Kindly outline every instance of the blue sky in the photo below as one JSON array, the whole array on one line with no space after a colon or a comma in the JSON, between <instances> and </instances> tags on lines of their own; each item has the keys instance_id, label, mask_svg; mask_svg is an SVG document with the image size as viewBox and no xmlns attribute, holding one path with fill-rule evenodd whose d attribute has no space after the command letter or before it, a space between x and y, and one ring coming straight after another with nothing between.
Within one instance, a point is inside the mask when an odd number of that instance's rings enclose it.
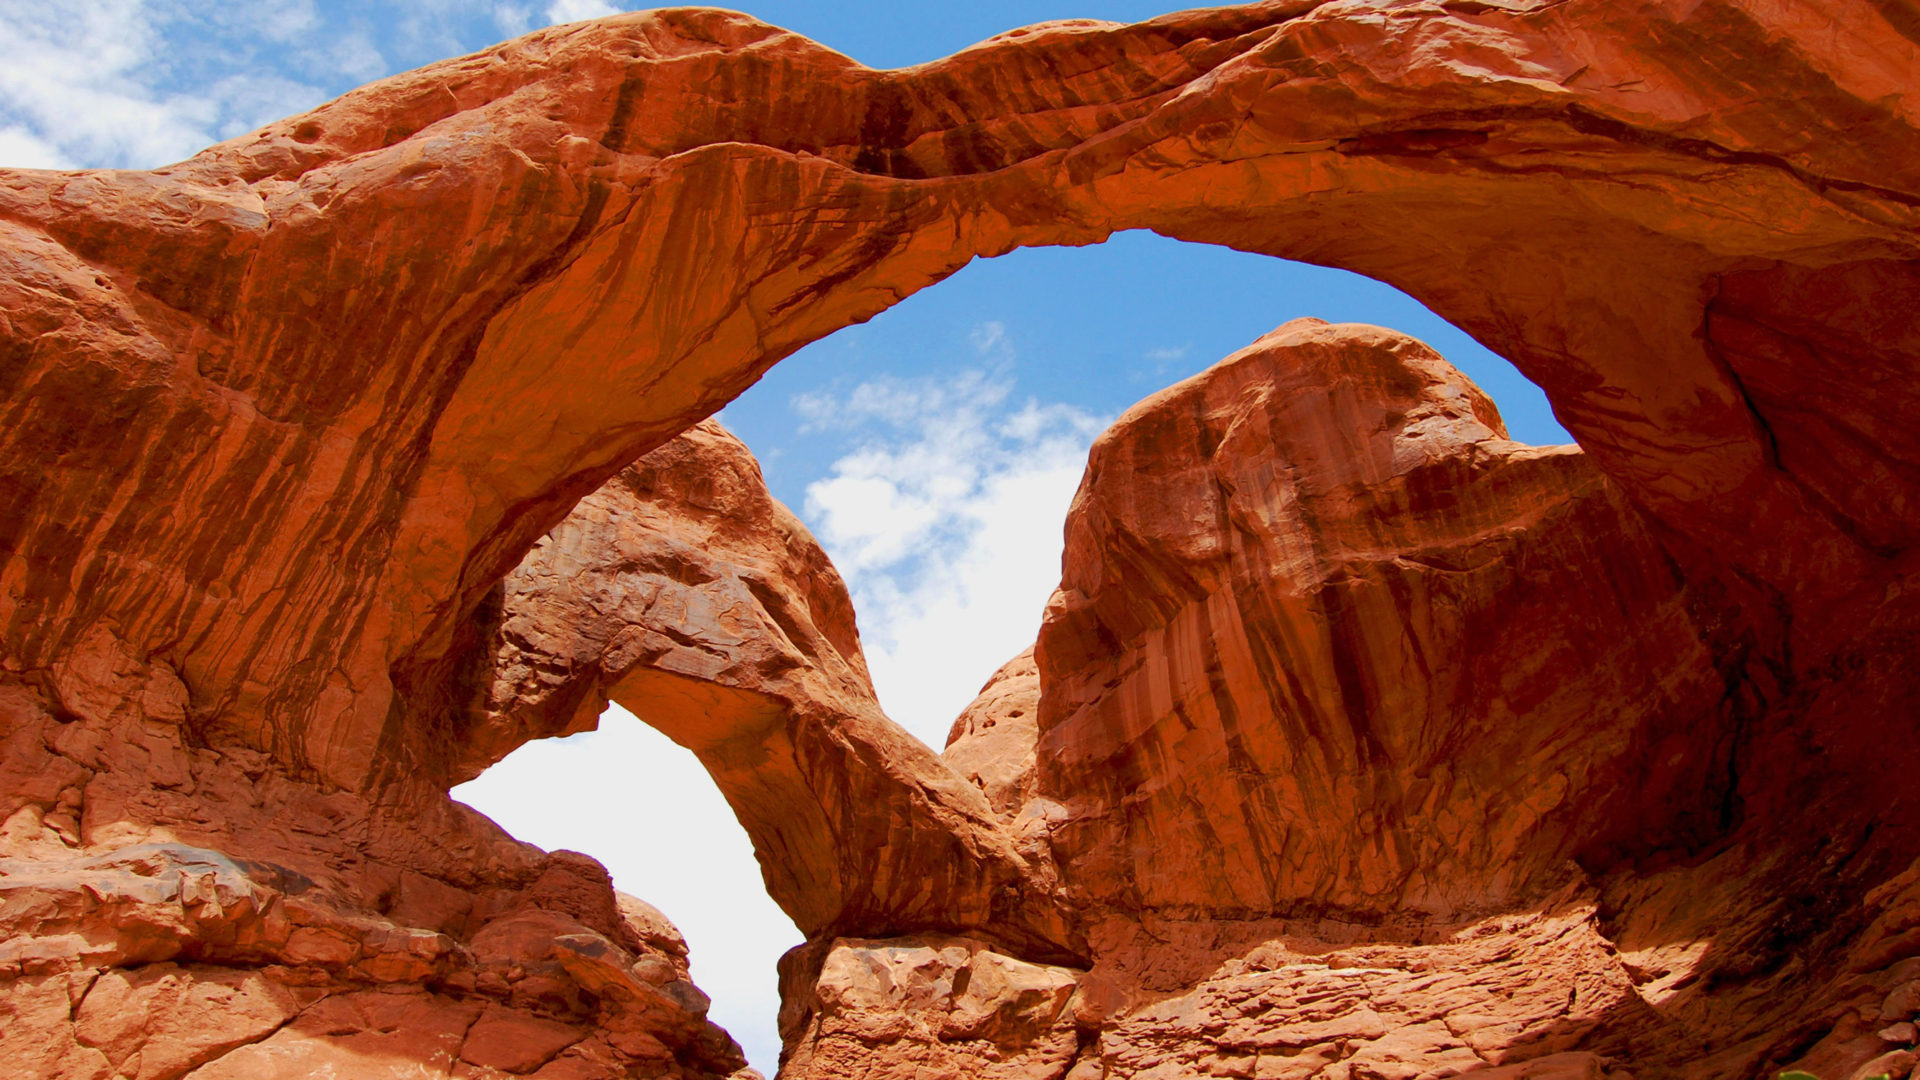
<instances>
[{"instance_id":1,"label":"blue sky","mask_svg":"<svg viewBox=\"0 0 1920 1080\"><path fill-rule=\"evenodd\" d=\"M815 529L849 581L883 705L912 731L934 744L991 671L1030 642L1058 571L1061 523L1092 437L1123 409L1297 316L1370 322L1407 331L1435 346L1491 392L1522 442L1568 442L1538 391L1502 361L1395 289L1346 273L1129 232L1095 248L1026 250L972 264L947 281L789 358L722 414L762 459L771 488ZM152 168L318 103L372 79L482 48L541 25L613 12L604 0L346 0L76 0L0 0L0 166ZM695 977L714 998L714 1013L770 1077L777 1054L774 960L800 936L763 894L749 845L692 756L616 709L598 732L528 746L457 794L533 844L587 851L609 865L620 888L654 902L680 925L692 945ZM1170 9L1161 3L982 0L966 4L769 0L745 8L874 66L903 66L935 59L1007 29L1055 18L1142 19Z\"/></svg>"}]
</instances>

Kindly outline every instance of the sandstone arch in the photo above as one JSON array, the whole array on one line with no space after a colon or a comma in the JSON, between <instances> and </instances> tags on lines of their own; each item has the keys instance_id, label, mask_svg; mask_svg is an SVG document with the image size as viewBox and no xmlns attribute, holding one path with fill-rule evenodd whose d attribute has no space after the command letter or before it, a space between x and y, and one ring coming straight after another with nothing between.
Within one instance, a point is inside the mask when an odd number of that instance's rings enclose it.
<instances>
[{"instance_id":1,"label":"sandstone arch","mask_svg":"<svg viewBox=\"0 0 1920 1080\"><path fill-rule=\"evenodd\" d=\"M113 623L136 655L164 647L195 693L252 742L351 787L367 784L371 762L431 759L404 731L457 619L577 497L744 386L766 363L983 255L1024 243L1089 242L1125 226L1346 266L1399 285L1513 360L1547 390L1565 424L1656 518L1790 603L1848 594L1909 545L1904 480L1879 468L1872 500L1844 480L1876 467L1838 450L1892 401L1855 402L1825 374L1846 358L1893 371L1912 327L1887 303L1870 342L1849 342L1844 298L1912 290L1914 162L1876 147L1912 145L1900 95L1914 46L1871 4L1844 6L1818 39L1775 9L1732 3L1591 17L1583 5L1287 3L1180 14L1133 27L1076 24L1005 37L926 68L878 73L743 17L682 10L566 27L390 80L159 173L10 174L4 201L16 294L7 336L17 405L7 451L10 488L58 511L17 520L5 615L17 668L43 668L76 647L77 627ZM1780 419L1817 367L1840 477L1800 460L1809 425ZM1768 56L1768 77L1797 93L1791 109L1745 109L1738 54ZM191 439L163 476L142 451ZM1756 508L1778 524L1768 540L1741 527ZM1791 569L1804 552L1826 569L1815 581Z\"/></svg>"},{"instance_id":2,"label":"sandstone arch","mask_svg":"<svg viewBox=\"0 0 1920 1080\"><path fill-rule=\"evenodd\" d=\"M1784 852L1860 851L1805 819L1879 830L1836 894L1857 895L1914 852L1904 801L1861 806L1849 778L1910 771L1916 460L1912 359L1920 350L1920 158L1914 134L1915 19L1904 3L1771 4L1284 0L1168 16L1131 27L1076 22L1011 33L930 66L879 73L742 16L682 9L556 29L359 90L319 109L155 172L0 173L0 489L17 510L0 529L0 642L11 836L68 862L147 841L161 850L73 872L149 874L230 853L288 871L242 906L32 959L41 980L162 954L204 961L333 963L340 971L480 979L446 943L313 913L295 952L287 924L228 926L225 912L280 912L303 880L405 927L501 922L512 895L571 921L505 941L550 968L554 996L608 1031L649 1010L672 971L638 990L601 959L650 947L581 867L534 857L444 803L460 759L458 677L477 646L490 590L581 496L720 405L781 355L986 255L1024 244L1093 242L1126 227L1348 267L1400 286L1514 361L1545 388L1563 422L1634 505L1737 646L1728 683L1748 718L1741 813ZM725 1067L689 998L672 1005L678 1051ZM434 882L494 897L460 915ZM15 933L64 934L58 903ZM52 1017L70 988L39 982ZM329 820L324 836L274 823ZM633 1037L605 1053L654 1054Z\"/></svg>"},{"instance_id":3,"label":"sandstone arch","mask_svg":"<svg viewBox=\"0 0 1920 1080\"><path fill-rule=\"evenodd\" d=\"M846 587L803 524L769 495L751 453L717 424L707 420L639 460L577 506L511 573L464 681L473 702L459 740L461 777L474 775L526 740L593 726L611 698L695 753L734 808L755 844L769 891L809 938L935 930L983 933L1022 953L1053 961L1084 962L1085 944L1048 875L1049 863L1024 856L979 792L882 713L871 687Z\"/></svg>"}]
</instances>

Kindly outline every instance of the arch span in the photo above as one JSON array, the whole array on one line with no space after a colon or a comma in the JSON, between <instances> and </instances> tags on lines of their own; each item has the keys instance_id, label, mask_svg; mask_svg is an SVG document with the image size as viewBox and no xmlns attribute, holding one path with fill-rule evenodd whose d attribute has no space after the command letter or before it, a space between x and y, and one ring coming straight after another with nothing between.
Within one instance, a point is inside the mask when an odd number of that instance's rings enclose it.
<instances>
[{"instance_id":1,"label":"arch span","mask_svg":"<svg viewBox=\"0 0 1920 1080\"><path fill-rule=\"evenodd\" d=\"M672 1058L722 1076L738 1063L640 909L620 906L587 860L528 852L444 799L466 756L461 676L484 645L494 588L582 497L714 410L792 350L985 256L1023 245L1092 243L1123 227L1346 267L1397 285L1517 363L1634 507L1730 644L1729 689L1746 717L1789 716L1735 733L1748 758L1787 764L1743 777L1734 816L1805 851L1804 818L1861 819L1842 782L1906 752L1920 474L1914 367L1920 348L1920 171L1911 90L1920 48L1901 4L1506 0L1278 0L1120 25L1073 22L1009 33L932 65L877 72L742 15L680 9L559 28L369 86L304 115L155 172L0 172L0 486L11 506L0 532L0 717L8 747L7 844L48 866L7 936L53 943L20 961L31 1015L67 1032L86 972L105 966L286 964L342 982L429 986L410 1029L476 1033L565 1017L573 1053L626 1065ZM225 970L153 968L126 995L193 977L252 995L274 1047L299 1040L298 1000ZM169 917L80 936L65 897L163 897ZM1910 834L1886 827L1845 886L1861 896ZM720 688L703 703L746 722L776 717L752 687ZM1010 919L1053 944L1045 902ZM1019 852L973 851L984 882ZM338 1009L384 1009L382 996L343 994ZM971 814L930 794L915 812ZM683 692L657 673L633 693ZM1801 759L1821 777L1811 816Z\"/></svg>"},{"instance_id":2,"label":"arch span","mask_svg":"<svg viewBox=\"0 0 1920 1080\"><path fill-rule=\"evenodd\" d=\"M473 703L459 736L459 776L468 779L527 741L592 726L611 698L699 756L754 841L769 892L809 938L935 931L986 934L1022 953L1060 962L1083 961L1086 946L1042 852L1021 849L979 791L886 717L874 697L845 585L807 529L769 494L748 448L709 420L646 455L582 502L509 574L464 684Z\"/></svg>"},{"instance_id":3,"label":"arch span","mask_svg":"<svg viewBox=\"0 0 1920 1080\"><path fill-rule=\"evenodd\" d=\"M1783 7L1739 2L1594 10L1583 4L1283 1L1173 15L1133 26L1068 23L1005 35L933 65L879 72L740 15L680 9L562 27L388 80L157 173L9 173L0 197L19 308L7 327L16 402L3 444L7 484L29 508L12 527L4 616L10 655L34 669L73 653L82 626L110 626L129 655L164 649L198 699L219 704L219 733L353 789L446 763L434 740L417 738L462 616L582 494L736 393L777 358L985 255L1025 244L1089 243L1123 226L1347 267L1398 285L1511 359L1543 387L1580 443L1704 565L1778 606L1833 610L1913 544L1910 435L1887 419L1904 408L1914 305L1874 304L1871 335L1853 325L1860 297L1913 295L1919 162L1904 93L1915 49L1874 3L1843 3L1814 32ZM1763 56L1780 104L1752 105L1749 56ZM1841 374L1866 369L1871 393Z\"/></svg>"}]
</instances>

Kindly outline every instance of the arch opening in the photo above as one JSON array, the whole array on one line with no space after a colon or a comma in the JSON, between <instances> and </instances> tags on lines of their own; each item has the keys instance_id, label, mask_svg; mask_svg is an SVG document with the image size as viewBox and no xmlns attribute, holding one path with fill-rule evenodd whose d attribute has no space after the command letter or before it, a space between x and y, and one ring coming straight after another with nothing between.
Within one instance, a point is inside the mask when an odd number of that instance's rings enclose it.
<instances>
[{"instance_id":1,"label":"arch opening","mask_svg":"<svg viewBox=\"0 0 1920 1080\"><path fill-rule=\"evenodd\" d=\"M1501 402L1516 439L1541 443L1569 441L1536 388L1504 361L1397 289L1344 271L1130 231L1091 247L1026 249L973 264L863 324L842 330L784 360L717 417L756 452L768 489L808 524L848 584L869 669L884 713L936 753L989 676L1033 642L1047 598L1060 579L1061 530L1092 439L1125 409L1236 351L1278 324L1303 315L1372 323L1443 341L1469 375L1514 399ZM680 925L693 949L694 974L715 1001L713 1014L768 1076L779 1049L776 959L805 938L766 893L747 833L688 746L719 725L759 729L774 722L754 697L735 706L704 696L664 708L668 735L612 704L593 732L530 741L452 793L535 845L581 850L608 865L617 887L658 905ZM627 679L610 692L643 716L656 695L683 697L690 685ZM609 827L610 819L661 823L650 831Z\"/></svg>"},{"instance_id":2,"label":"arch opening","mask_svg":"<svg viewBox=\"0 0 1920 1080\"><path fill-rule=\"evenodd\" d=\"M749 837L695 755L617 704L600 716L595 731L529 742L473 780L455 787L450 795L487 815L521 841L550 850L567 849L592 855L609 870L615 888L657 907L687 939L692 980L713 1000L709 1016L739 1042L750 1064L772 1078L779 1057L777 959L805 938L767 894Z\"/></svg>"},{"instance_id":3,"label":"arch opening","mask_svg":"<svg viewBox=\"0 0 1920 1080\"><path fill-rule=\"evenodd\" d=\"M1540 446L1573 443L1538 386L1507 361L1400 289L1349 271L1130 230L1085 247L1033 247L974 262L861 324L844 328L783 360L725 408L718 418L757 454L771 493L802 516L849 583L877 693L889 716L937 750L950 725L1000 665L1032 643L1047 596L1058 582L1060 530L1094 436L1135 403L1203 370L1295 317L1375 324L1409 334L1432 346L1494 398L1515 441Z\"/></svg>"},{"instance_id":4,"label":"arch opening","mask_svg":"<svg viewBox=\"0 0 1920 1080\"><path fill-rule=\"evenodd\" d=\"M1764 12L1663 24L1660 50L1619 50L1577 5L1444 5L1380 23L1339 4L1212 9L1133 28L1053 27L912 72L867 72L736 16L668 12L553 32L534 47L405 77L155 174L9 175L6 234L32 257L8 268L29 293L85 300L5 327L30 419L2 436L7 484L60 511L19 520L8 541L22 557L8 669L53 674L10 696L59 706L11 710L86 757L90 764L22 820L65 859L78 805L120 807L114 837L192 835L235 856L316 868L344 909L426 918L455 882L547 912L594 882L576 861L531 862L437 802L452 772L439 679L482 596L571 500L757 377L747 367L879 310L983 252L1103 237L1120 224L1355 267L1404 284L1538 373L1596 458L1661 534L1649 564L1701 586L1710 666L1751 760L1725 818L1775 826L1804 865L1853 866L1831 895L1859 898L1911 853L1910 832L1875 829L1848 776L1890 767L1910 693L1912 500L1911 361L1915 280L1910 173L1857 132L1911 133L1874 80L1838 82L1852 39L1815 40ZM804 881L771 881L809 934L922 926L913 884L954 904L934 930L994 929L1012 949L1073 959L1086 953L1054 902L1020 895L1018 845L986 828L909 866L832 866L835 890L814 910ZM880 825L910 853L976 815L968 793L912 783L927 747L886 735L871 701L840 685L815 742L781 751L826 777L839 805L898 809ZM436 930L415 938L349 919L331 925L348 947L312 953L314 933L276 943L286 958L376 979L419 968L394 943L414 942L452 969L468 959ZM364 834L222 834L183 799L198 769L272 816L279 801ZM1702 78L1697 58L1764 54L1804 96L1795 111L1755 115L1745 79ZM727 657L669 635L617 660L616 697L635 659L674 657L676 679ZM761 719L798 734L801 703L775 663L732 689L778 701ZM788 126L711 89L759 83L768 41L787 93L761 96L805 121ZM1828 815L1876 836L1870 859L1837 858L1794 823ZM607 985L592 935L561 933L574 988ZM734 597L787 627L810 600L762 593L744 576ZM492 123L520 92L557 104L529 128ZM630 111L644 73L647 96L685 103L705 124L689 149L684 110ZM1036 56L1104 56L1050 80L1018 78ZM602 905L585 918L611 949L636 934ZM419 845L409 813L473 844ZM1898 48L1884 15L1861 9L1851 26ZM470 258L448 258L450 221L471 226ZM63 448L91 439L126 452L85 462ZM201 468L154 469L187 441ZM1817 761L1793 750L1813 737L1835 752ZM944 117L1006 119L989 134ZM51 758L62 747L33 735L20 744ZM1378 62L1320 65L1328 49ZM700 566L694 544L662 572ZM835 771L849 750L876 768ZM187 203L218 211L181 227ZM1060 89L1096 104L1059 110ZM688 256L737 249L739 263Z\"/></svg>"}]
</instances>

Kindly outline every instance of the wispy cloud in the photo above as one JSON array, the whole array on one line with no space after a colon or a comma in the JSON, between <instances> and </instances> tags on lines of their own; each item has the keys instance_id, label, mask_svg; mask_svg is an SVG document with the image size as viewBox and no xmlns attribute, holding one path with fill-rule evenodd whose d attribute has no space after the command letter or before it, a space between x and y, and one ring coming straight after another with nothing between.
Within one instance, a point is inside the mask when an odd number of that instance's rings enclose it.
<instances>
[{"instance_id":1,"label":"wispy cloud","mask_svg":"<svg viewBox=\"0 0 1920 1080\"><path fill-rule=\"evenodd\" d=\"M858 430L860 443L807 488L804 514L850 584L877 690L893 718L937 748L952 720L997 666L1032 642L1045 602L1058 581L1064 514L1084 468L1087 450L1104 421L1073 406L1013 400L1014 378L975 369L944 380L881 379L861 384L845 394L803 394L792 401L808 429ZM1014 351L1003 326L987 322L973 332L972 342L984 359L1011 360Z\"/></svg>"},{"instance_id":2,"label":"wispy cloud","mask_svg":"<svg viewBox=\"0 0 1920 1080\"><path fill-rule=\"evenodd\" d=\"M532 4L503 2L493 4L491 9L494 22L502 32L510 36L517 36L535 28L535 23Z\"/></svg>"},{"instance_id":3,"label":"wispy cloud","mask_svg":"<svg viewBox=\"0 0 1920 1080\"><path fill-rule=\"evenodd\" d=\"M47 167L151 167L182 159L212 143L319 103L327 93L298 72L318 17L311 3L278 2L245 6L246 20L239 19L237 6L161 4L135 0L103 0L77 5L51 5L33 0L0 0L0 41L7 42L8 62L0 68L0 112L5 115L7 137L0 141L0 164ZM366 79L385 73L385 62L361 49L336 50L311 62ZM268 48L279 59L261 62L254 54Z\"/></svg>"},{"instance_id":4,"label":"wispy cloud","mask_svg":"<svg viewBox=\"0 0 1920 1080\"><path fill-rule=\"evenodd\" d=\"M242 5L215 0L94 0L58 5L44 0L0 0L0 37L8 57L0 69L0 166L152 168L188 157L205 147L314 106L352 87L410 67L475 50L546 24L604 16L620 10L605 0L530 0L475 4L459 0L351 0L322 4L314 0L260 0Z\"/></svg>"},{"instance_id":5,"label":"wispy cloud","mask_svg":"<svg viewBox=\"0 0 1920 1080\"><path fill-rule=\"evenodd\" d=\"M570 22L598 18L618 13L621 9L601 0L553 0L546 8L547 19L552 23Z\"/></svg>"},{"instance_id":6,"label":"wispy cloud","mask_svg":"<svg viewBox=\"0 0 1920 1080\"><path fill-rule=\"evenodd\" d=\"M1004 362L1010 362L1014 355L1012 345L1003 322L997 321L988 321L977 326L970 332L969 339L976 352L983 358Z\"/></svg>"}]
</instances>

